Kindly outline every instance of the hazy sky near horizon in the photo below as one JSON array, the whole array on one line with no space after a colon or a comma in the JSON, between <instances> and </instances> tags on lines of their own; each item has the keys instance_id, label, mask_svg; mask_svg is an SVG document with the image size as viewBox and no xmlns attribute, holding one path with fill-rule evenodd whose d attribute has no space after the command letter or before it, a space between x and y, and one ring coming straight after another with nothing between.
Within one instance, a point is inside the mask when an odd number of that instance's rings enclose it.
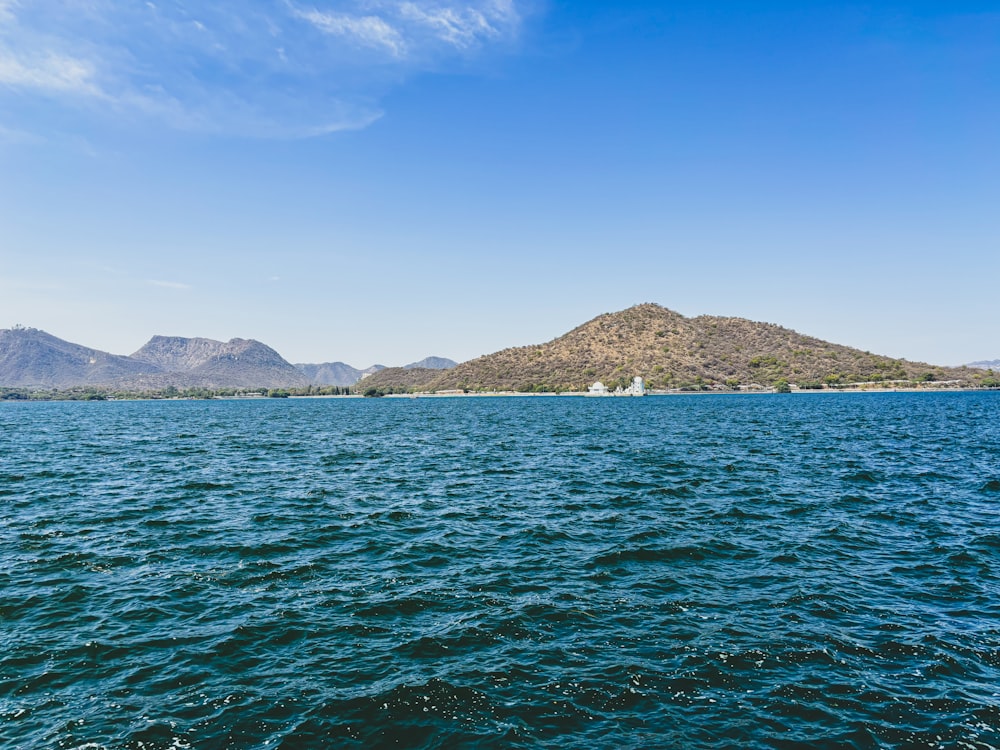
<instances>
[{"instance_id":1,"label":"hazy sky near horizon","mask_svg":"<svg viewBox=\"0 0 1000 750\"><path fill-rule=\"evenodd\" d=\"M464 360L506 347L547 341L601 313L653 301L687 315L731 315L766 321L873 352L947 365L1000 356L1000 339L992 314L1000 278L1000 10L995 2L575 2L551 0L258 0L246 1L0 0L0 329L21 323L112 353L131 354L153 334L260 339L292 361L400 364L434 354Z\"/></svg>"}]
</instances>

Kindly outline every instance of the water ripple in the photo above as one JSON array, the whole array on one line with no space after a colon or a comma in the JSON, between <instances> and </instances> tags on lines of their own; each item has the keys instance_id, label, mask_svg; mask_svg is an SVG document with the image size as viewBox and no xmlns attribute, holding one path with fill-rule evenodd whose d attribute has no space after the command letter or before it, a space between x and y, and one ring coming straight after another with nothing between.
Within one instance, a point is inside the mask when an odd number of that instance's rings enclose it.
<instances>
[{"instance_id":1,"label":"water ripple","mask_svg":"<svg viewBox=\"0 0 1000 750\"><path fill-rule=\"evenodd\" d=\"M476 747L1000 748L1000 479L1000 401L995 394L628 398L624 399L442 399L0 404L0 647L0 746L73 748Z\"/></svg>"}]
</instances>

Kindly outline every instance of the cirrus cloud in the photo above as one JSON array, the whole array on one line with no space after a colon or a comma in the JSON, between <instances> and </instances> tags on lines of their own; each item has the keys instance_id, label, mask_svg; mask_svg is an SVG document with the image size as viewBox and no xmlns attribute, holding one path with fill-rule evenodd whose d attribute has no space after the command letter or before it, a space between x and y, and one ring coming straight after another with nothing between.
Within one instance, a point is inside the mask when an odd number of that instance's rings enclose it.
<instances>
[{"instance_id":1,"label":"cirrus cloud","mask_svg":"<svg viewBox=\"0 0 1000 750\"><path fill-rule=\"evenodd\" d=\"M87 61L65 56L50 52L42 55L16 57L12 54L0 52L0 85L25 90L33 90L51 93L58 92L89 96L101 96L102 93L94 81L95 68Z\"/></svg>"},{"instance_id":2,"label":"cirrus cloud","mask_svg":"<svg viewBox=\"0 0 1000 750\"><path fill-rule=\"evenodd\" d=\"M178 129L264 137L304 137L367 126L381 115L380 96L411 75L507 48L518 39L526 10L514 0L351 0L316 2L277 0L194 2L189 0L116 2L112 0L0 0L0 105L15 116L41 99L62 107L87 108L97 117L110 114L120 121L147 119ZM26 130L25 123L13 121L2 124Z\"/></svg>"}]
</instances>

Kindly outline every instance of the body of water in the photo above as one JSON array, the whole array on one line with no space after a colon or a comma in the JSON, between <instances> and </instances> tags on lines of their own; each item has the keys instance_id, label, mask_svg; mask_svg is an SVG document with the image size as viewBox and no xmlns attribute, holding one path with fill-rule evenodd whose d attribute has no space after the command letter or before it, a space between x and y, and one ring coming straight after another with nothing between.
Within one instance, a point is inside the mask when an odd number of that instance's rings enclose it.
<instances>
[{"instance_id":1,"label":"body of water","mask_svg":"<svg viewBox=\"0 0 1000 750\"><path fill-rule=\"evenodd\" d=\"M642 399L496 398L0 404L0 746L14 748L272 748L359 747L1000 748L1000 397L996 393L653 397Z\"/></svg>"}]
</instances>

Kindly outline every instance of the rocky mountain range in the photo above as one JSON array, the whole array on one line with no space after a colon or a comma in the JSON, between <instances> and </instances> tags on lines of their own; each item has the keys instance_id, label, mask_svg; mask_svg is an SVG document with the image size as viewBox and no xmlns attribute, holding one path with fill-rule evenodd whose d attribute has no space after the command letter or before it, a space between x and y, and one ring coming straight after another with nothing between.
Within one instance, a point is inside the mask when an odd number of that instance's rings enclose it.
<instances>
[{"instance_id":1,"label":"rocky mountain range","mask_svg":"<svg viewBox=\"0 0 1000 750\"><path fill-rule=\"evenodd\" d=\"M351 386L372 374L387 368L383 365L377 364L363 370L357 369L342 362L332 362L319 364L298 364L294 366L304 373L315 384L341 386ZM455 367L457 363L450 359L432 356L417 362L409 364L397 369L411 370L416 369L445 370Z\"/></svg>"},{"instance_id":2,"label":"rocky mountain range","mask_svg":"<svg viewBox=\"0 0 1000 750\"><path fill-rule=\"evenodd\" d=\"M806 387L873 381L912 380L957 380L974 382L977 372L968 368L949 368L887 357L827 342L772 324L731 317L701 316L690 319L657 304L642 304L623 311L601 315L548 343L507 349L468 361L448 371L385 369L364 380L365 388L389 392L404 390L435 391L456 389L530 391L584 390L597 380L612 388L626 384L635 376L642 376L653 389L759 386L771 387L781 381Z\"/></svg>"},{"instance_id":3,"label":"rocky mountain range","mask_svg":"<svg viewBox=\"0 0 1000 750\"><path fill-rule=\"evenodd\" d=\"M0 385L15 387L62 388L80 386L103 385L158 375L163 371L157 365L135 360L129 357L111 354L66 341L36 329L19 327L0 331Z\"/></svg>"},{"instance_id":4,"label":"rocky mountain range","mask_svg":"<svg viewBox=\"0 0 1000 750\"><path fill-rule=\"evenodd\" d=\"M30 328L0 329L0 386L57 389L90 386L112 387L135 390L154 390L172 386L189 388L264 387L271 388L308 386L310 381L272 349L257 341L241 339L221 342L208 339L156 336L131 356L114 355L60 339L40 330Z\"/></svg>"},{"instance_id":5,"label":"rocky mountain range","mask_svg":"<svg viewBox=\"0 0 1000 750\"><path fill-rule=\"evenodd\" d=\"M361 371L341 362L291 365L272 348L256 340L235 338L225 342L209 339L157 335L130 356L111 354L60 339L41 330L19 327L0 331L0 387L59 389L94 386L142 391L168 388L303 388L312 385L350 386L366 376L385 368L380 364ZM429 365L437 367L454 366L454 361L431 357L406 367Z\"/></svg>"},{"instance_id":6,"label":"rocky mountain range","mask_svg":"<svg viewBox=\"0 0 1000 750\"><path fill-rule=\"evenodd\" d=\"M331 362L318 364L306 364L298 363L294 366L308 377L311 382L319 385L348 386L353 385L364 377L385 368L385 366L377 364L363 370L355 368L342 362Z\"/></svg>"},{"instance_id":7,"label":"rocky mountain range","mask_svg":"<svg viewBox=\"0 0 1000 750\"><path fill-rule=\"evenodd\" d=\"M985 360L973 362L966 365L967 367L986 370L1000 370L1000 359L993 360Z\"/></svg>"},{"instance_id":8,"label":"rocky mountain range","mask_svg":"<svg viewBox=\"0 0 1000 750\"><path fill-rule=\"evenodd\" d=\"M148 343L131 355L131 359L157 367L170 385L179 386L189 384L209 388L240 387L304 387L310 385L310 380L301 372L281 357L275 350L255 340L235 338L225 342L202 338L154 336Z\"/></svg>"},{"instance_id":9,"label":"rocky mountain range","mask_svg":"<svg viewBox=\"0 0 1000 750\"><path fill-rule=\"evenodd\" d=\"M447 370L455 367L459 364L451 359L434 356L403 366L403 369L419 369L442 370Z\"/></svg>"}]
</instances>

